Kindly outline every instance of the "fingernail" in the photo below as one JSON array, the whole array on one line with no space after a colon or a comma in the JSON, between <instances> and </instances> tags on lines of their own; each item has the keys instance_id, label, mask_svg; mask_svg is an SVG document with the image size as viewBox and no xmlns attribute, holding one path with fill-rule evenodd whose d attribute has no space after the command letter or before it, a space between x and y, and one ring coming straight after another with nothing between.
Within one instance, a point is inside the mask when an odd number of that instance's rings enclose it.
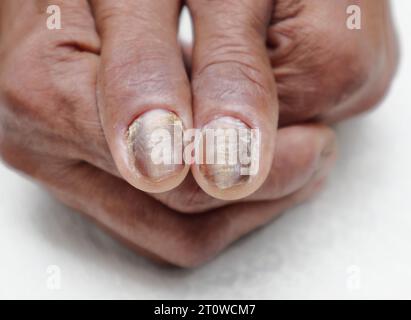
<instances>
[{"instance_id":1,"label":"fingernail","mask_svg":"<svg viewBox=\"0 0 411 320\"><path fill-rule=\"evenodd\" d=\"M179 143L182 143L182 137L183 127L182 122L177 115L169 111L162 109L154 109L143 114L129 126L127 141L129 154L131 161L134 165L135 169L142 175L148 178L154 182L159 182L179 173L183 167L181 159L182 150Z\"/></svg>"},{"instance_id":2,"label":"fingernail","mask_svg":"<svg viewBox=\"0 0 411 320\"><path fill-rule=\"evenodd\" d=\"M250 129L246 124L238 119L231 117L222 117L208 123L203 129L203 162L199 167L200 171L209 182L222 190L227 189L244 184L249 180L250 176L242 174L246 168L241 164L240 158L242 153L249 153L251 146L251 140L248 134L245 136L239 132L248 132ZM237 133L237 137L235 140L232 134ZM240 148L240 142L242 145Z\"/></svg>"}]
</instances>

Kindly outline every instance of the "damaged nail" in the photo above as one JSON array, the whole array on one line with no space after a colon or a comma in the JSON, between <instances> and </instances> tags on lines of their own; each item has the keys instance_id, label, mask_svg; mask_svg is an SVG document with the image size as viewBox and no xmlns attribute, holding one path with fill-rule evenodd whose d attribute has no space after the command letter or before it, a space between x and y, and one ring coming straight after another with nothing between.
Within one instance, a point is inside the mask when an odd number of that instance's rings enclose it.
<instances>
[{"instance_id":1,"label":"damaged nail","mask_svg":"<svg viewBox=\"0 0 411 320\"><path fill-rule=\"evenodd\" d=\"M250 179L249 170L251 162L243 162L242 159L249 159L249 155L251 150L251 141L250 128L243 122L238 119L229 116L219 118L208 123L203 129L203 139L204 161L199 167L200 171L206 179L217 187L222 190L231 188L245 183Z\"/></svg>"},{"instance_id":2,"label":"damaged nail","mask_svg":"<svg viewBox=\"0 0 411 320\"><path fill-rule=\"evenodd\" d=\"M182 141L183 127L181 119L175 114L169 111L162 109L156 109L144 113L131 124L128 131L127 142L130 159L137 171L154 182L158 182L169 178L180 173L184 166L181 161L182 153L181 143Z\"/></svg>"}]
</instances>

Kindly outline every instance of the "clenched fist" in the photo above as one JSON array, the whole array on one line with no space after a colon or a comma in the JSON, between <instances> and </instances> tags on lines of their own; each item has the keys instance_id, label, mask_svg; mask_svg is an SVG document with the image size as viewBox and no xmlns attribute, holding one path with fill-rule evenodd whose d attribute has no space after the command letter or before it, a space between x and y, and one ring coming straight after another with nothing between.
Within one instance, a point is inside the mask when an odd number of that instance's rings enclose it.
<instances>
[{"instance_id":1,"label":"clenched fist","mask_svg":"<svg viewBox=\"0 0 411 320\"><path fill-rule=\"evenodd\" d=\"M335 137L331 130L317 121L332 122L371 108L382 96L388 86L396 66L396 46L386 1L358 1L363 13L362 30L348 30L345 26L347 1L211 1L195 0L187 2L195 27L193 50L187 50L189 69L185 67L182 50L177 40L178 21L182 3L174 0L72 1L53 1L62 11L62 30L49 30L46 25L48 1L3 0L0 4L0 153L6 163L40 182L65 203L88 216L114 235L145 255L180 266L195 266L209 259L239 237L263 225L288 208L309 198L323 183L335 158ZM198 164L157 167L150 163L148 135L153 128L173 126L177 118L183 129L214 127L241 127L257 129L261 132L260 168L257 176L239 180L236 167L209 164L204 169Z\"/></svg>"}]
</instances>

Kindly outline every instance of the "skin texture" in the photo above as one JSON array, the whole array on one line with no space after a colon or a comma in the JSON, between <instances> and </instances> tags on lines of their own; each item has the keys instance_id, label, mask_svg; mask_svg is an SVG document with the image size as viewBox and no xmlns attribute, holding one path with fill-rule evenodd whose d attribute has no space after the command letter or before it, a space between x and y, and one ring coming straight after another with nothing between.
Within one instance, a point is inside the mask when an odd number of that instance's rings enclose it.
<instances>
[{"instance_id":1,"label":"skin texture","mask_svg":"<svg viewBox=\"0 0 411 320\"><path fill-rule=\"evenodd\" d=\"M272 1L268 0L254 1L212 1L187 1L187 5L192 15L193 19L195 41L193 46L191 76L193 100L193 119L195 127L201 128L211 121L227 115L238 119L251 128L260 130L261 137L260 156L260 162L258 174L249 178L247 182L228 189L220 189L207 182L196 165L192 166L192 172L196 180L206 193L218 198L228 200L241 198L251 194L260 187L268 175L274 154L278 117L278 101L275 81L272 75L268 53L266 49L266 39L267 29L271 17Z\"/></svg>"},{"instance_id":2,"label":"skin texture","mask_svg":"<svg viewBox=\"0 0 411 320\"><path fill-rule=\"evenodd\" d=\"M257 22L249 15L250 1L226 1L208 6L200 0L187 3L195 18L196 40L193 51L187 49L191 73L187 73L175 35L181 2L138 1L143 15L136 13L130 1L115 1L117 8L112 8L113 1L54 1L63 11L63 30L51 31L45 27L47 1L2 0L0 6L0 155L7 164L40 182L66 204L84 214L137 251L156 260L186 267L196 266L210 259L238 238L267 223L286 209L310 198L322 185L336 157L335 137L331 129L321 124L303 124L314 119L333 122L369 109L382 97L395 70L396 60L395 39L385 1L359 1L367 28L356 33L336 32L342 2L319 1L253 1ZM264 147L265 159L261 177L255 184L243 186L241 199L229 200L205 184L194 167L160 186L163 192L152 194L143 191L159 191L159 185L137 178L129 166L126 141L128 126L146 111L159 108L174 111L186 128L203 126L216 117L218 104L218 115L235 116L250 126L260 128L270 139ZM267 38L268 51L261 47ZM283 127L277 131L277 117ZM208 38L219 40L224 39L219 45ZM239 114L240 106L248 111ZM232 21L232 26L220 25Z\"/></svg>"}]
</instances>

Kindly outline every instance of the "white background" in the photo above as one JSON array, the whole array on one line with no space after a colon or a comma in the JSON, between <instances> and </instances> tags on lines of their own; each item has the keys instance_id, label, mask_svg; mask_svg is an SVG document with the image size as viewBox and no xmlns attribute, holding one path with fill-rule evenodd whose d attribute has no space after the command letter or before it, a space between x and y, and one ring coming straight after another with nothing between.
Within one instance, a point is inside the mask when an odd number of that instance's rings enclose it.
<instances>
[{"instance_id":1,"label":"white background","mask_svg":"<svg viewBox=\"0 0 411 320\"><path fill-rule=\"evenodd\" d=\"M411 1L395 0L394 5L396 20L402 41L402 62L392 90L380 109L372 114L337 126L340 148L340 159L326 189L318 198L289 212L269 226L245 238L226 251L215 260L199 269L191 270L168 269L154 265L120 246L79 215L59 204L37 186L0 165L0 298L134 298L138 299L233 298L411 298L411 32ZM49 286L47 268L56 264L61 272L60 290L55 290Z\"/></svg>"}]
</instances>

